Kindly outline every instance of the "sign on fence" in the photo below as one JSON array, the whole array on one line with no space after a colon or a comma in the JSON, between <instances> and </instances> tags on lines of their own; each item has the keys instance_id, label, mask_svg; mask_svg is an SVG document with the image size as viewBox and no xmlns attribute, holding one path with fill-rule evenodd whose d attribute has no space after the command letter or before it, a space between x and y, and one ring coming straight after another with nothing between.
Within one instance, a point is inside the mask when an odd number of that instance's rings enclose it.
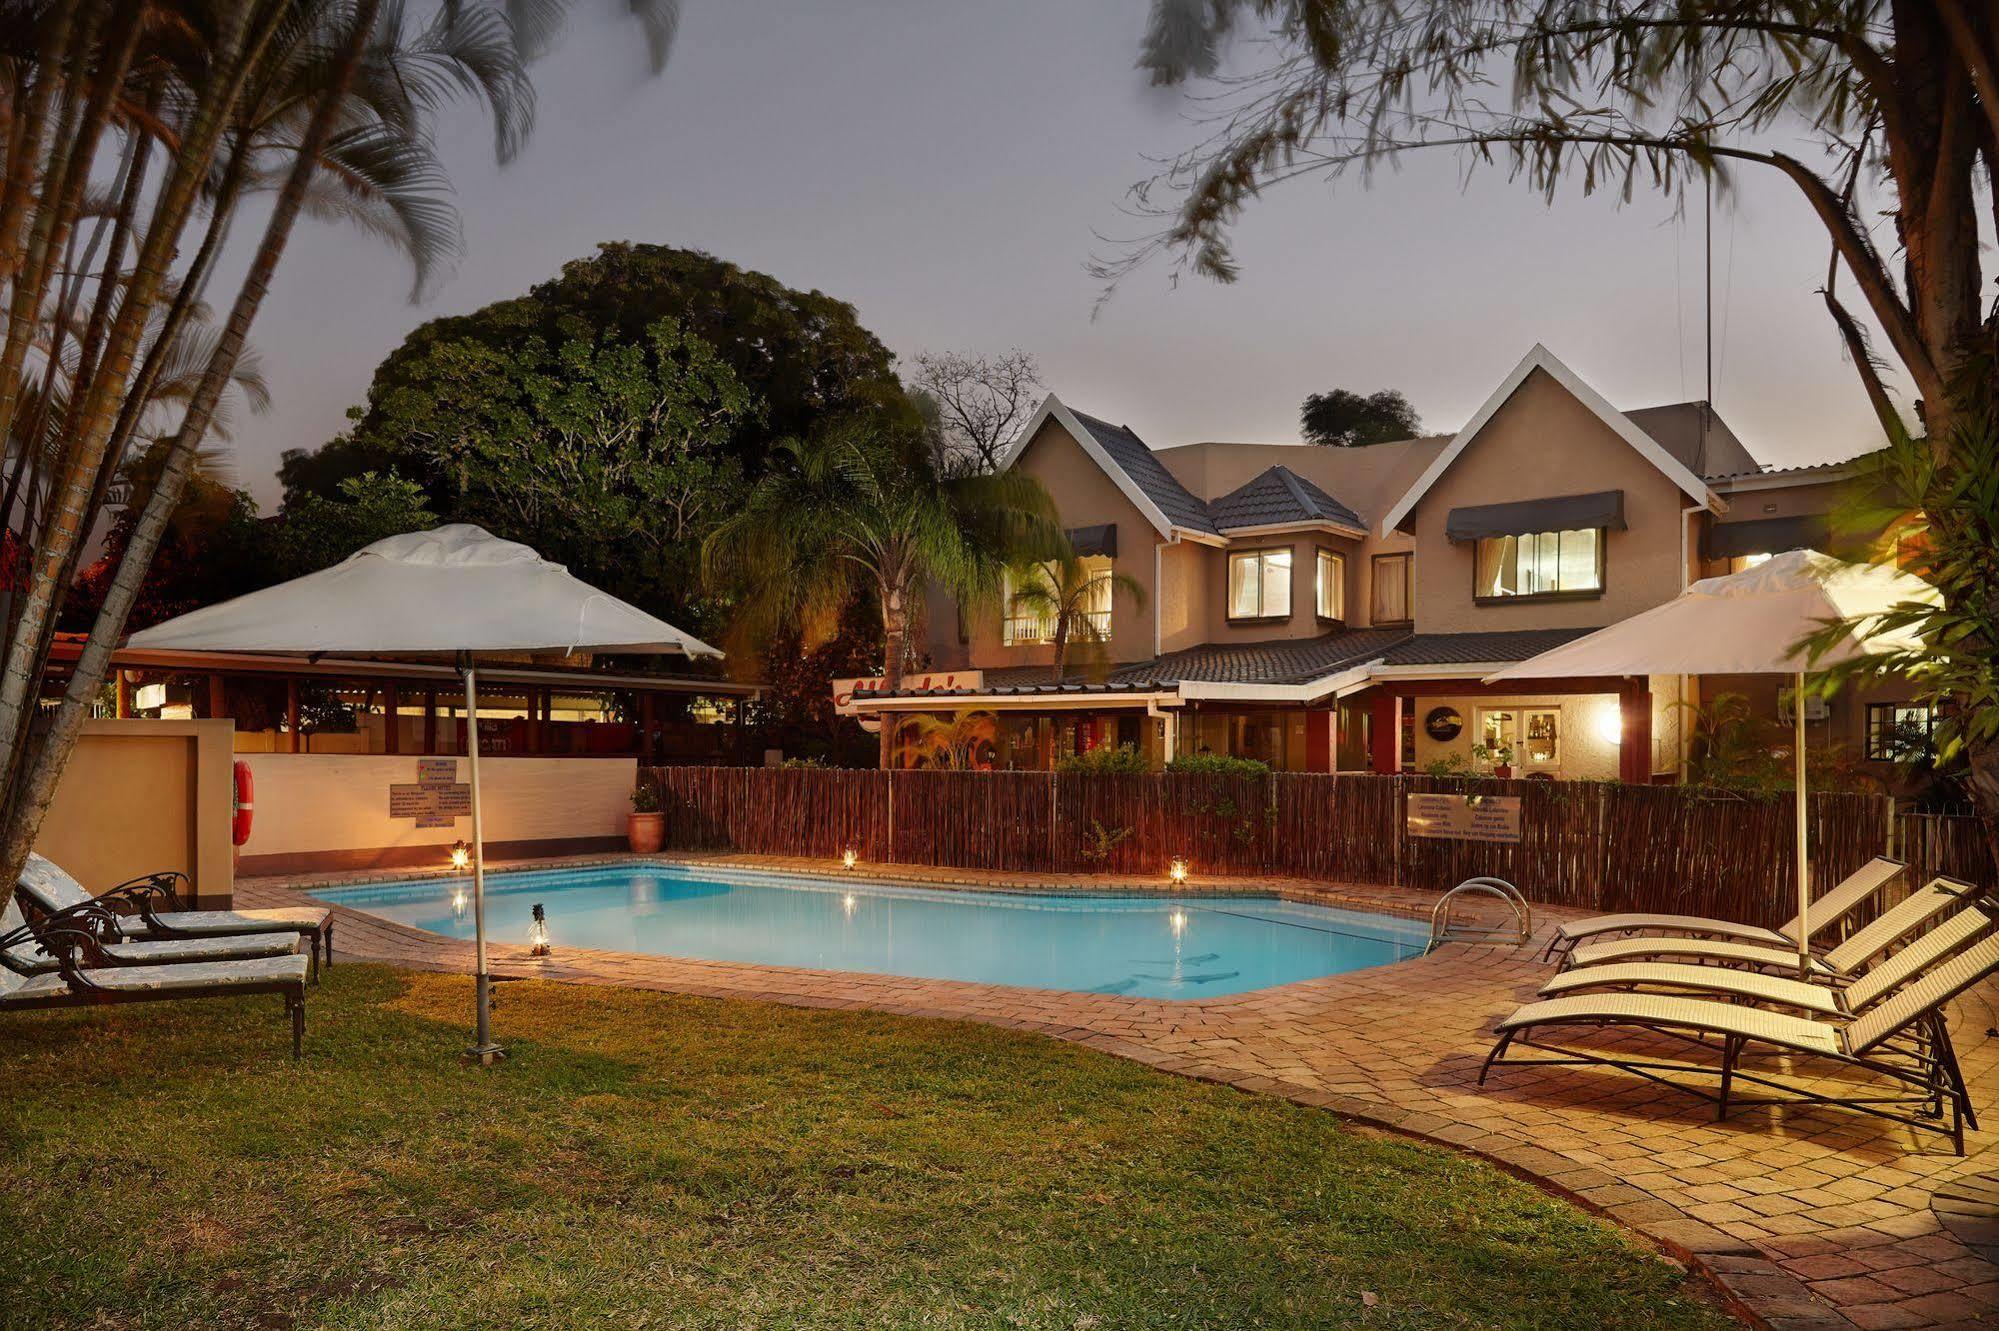
<instances>
[{"instance_id":1,"label":"sign on fence","mask_svg":"<svg viewBox=\"0 0 1999 1331\"><path fill-rule=\"evenodd\" d=\"M1417 837L1517 844L1521 840L1521 799L1516 796L1494 796L1412 792L1407 795L1406 822L1408 834Z\"/></svg>"},{"instance_id":2,"label":"sign on fence","mask_svg":"<svg viewBox=\"0 0 1999 1331\"><path fill-rule=\"evenodd\" d=\"M417 828L447 828L453 826L457 818L471 815L469 784L457 782L457 760L452 758L417 760L417 783L392 783L389 787L389 817L413 819Z\"/></svg>"}]
</instances>

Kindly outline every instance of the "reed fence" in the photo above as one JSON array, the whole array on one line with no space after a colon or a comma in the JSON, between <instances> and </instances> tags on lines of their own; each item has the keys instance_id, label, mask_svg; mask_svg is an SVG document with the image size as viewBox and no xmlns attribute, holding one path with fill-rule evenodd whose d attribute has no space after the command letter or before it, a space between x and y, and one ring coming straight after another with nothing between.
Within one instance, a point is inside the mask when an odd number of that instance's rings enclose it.
<instances>
[{"instance_id":1,"label":"reed fence","mask_svg":"<svg viewBox=\"0 0 1999 1331\"><path fill-rule=\"evenodd\" d=\"M1170 859L1184 856L1197 874L1256 876L1441 888L1481 873L1502 876L1542 902L1602 910L1666 910L1777 924L1794 912L1794 804L1788 796L1754 797L1710 789L1589 782L1503 781L1362 774L1140 775L667 767L652 772L662 791L667 847L835 859L850 846L863 860L985 870L1163 876ZM1992 882L1991 855L1976 819L1896 814L1883 795L1820 793L1811 796L1812 876L1820 892L1875 854L1894 852L1912 860L1916 883L1937 872ZM1432 792L1512 796L1522 803L1517 844L1412 836L1405 813L1409 794Z\"/></svg>"}]
</instances>

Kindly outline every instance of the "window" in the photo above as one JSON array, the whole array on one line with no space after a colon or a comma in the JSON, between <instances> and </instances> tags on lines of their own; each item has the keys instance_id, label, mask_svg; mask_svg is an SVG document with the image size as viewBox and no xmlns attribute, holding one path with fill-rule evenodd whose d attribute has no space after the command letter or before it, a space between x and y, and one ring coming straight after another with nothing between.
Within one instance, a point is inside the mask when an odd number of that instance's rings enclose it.
<instances>
[{"instance_id":1,"label":"window","mask_svg":"<svg viewBox=\"0 0 1999 1331\"><path fill-rule=\"evenodd\" d=\"M1528 768L1558 768L1561 762L1560 711L1556 709L1529 709L1524 712L1525 739L1518 760Z\"/></svg>"},{"instance_id":2,"label":"window","mask_svg":"<svg viewBox=\"0 0 1999 1331\"><path fill-rule=\"evenodd\" d=\"M1930 752L1935 726L1935 713L1928 704L1902 702L1867 705L1866 755L1869 760L1907 762Z\"/></svg>"},{"instance_id":3,"label":"window","mask_svg":"<svg viewBox=\"0 0 1999 1331\"><path fill-rule=\"evenodd\" d=\"M1316 558L1316 616L1323 620L1345 620L1344 595L1345 559L1341 554L1319 548Z\"/></svg>"},{"instance_id":4,"label":"window","mask_svg":"<svg viewBox=\"0 0 1999 1331\"><path fill-rule=\"evenodd\" d=\"M1292 550L1287 548L1230 553L1228 567L1228 615L1231 620L1288 618L1291 612Z\"/></svg>"},{"instance_id":5,"label":"window","mask_svg":"<svg viewBox=\"0 0 1999 1331\"><path fill-rule=\"evenodd\" d=\"M1002 626L1002 645L1035 645L1055 642L1058 604L1066 603L1071 619L1069 636L1071 640L1109 641L1112 623L1111 556L1086 556L1080 559L1082 584L1062 590L1057 565L1046 564L1034 570L1031 582L1016 586L1009 572L1004 589L1006 611ZM1036 589L1032 596L1026 594L1029 587Z\"/></svg>"},{"instance_id":6,"label":"window","mask_svg":"<svg viewBox=\"0 0 1999 1331\"><path fill-rule=\"evenodd\" d=\"M1413 558L1409 553L1374 556L1372 567L1372 607L1371 622L1376 625L1408 623L1412 621L1411 578Z\"/></svg>"},{"instance_id":7,"label":"window","mask_svg":"<svg viewBox=\"0 0 1999 1331\"><path fill-rule=\"evenodd\" d=\"M1482 600L1600 593L1603 588L1603 542L1601 530L1595 528L1481 538L1477 543L1474 597Z\"/></svg>"},{"instance_id":8,"label":"window","mask_svg":"<svg viewBox=\"0 0 1999 1331\"><path fill-rule=\"evenodd\" d=\"M1755 553L1732 557L1728 562L1728 573L1732 574L1741 572L1760 565L1768 561L1773 556L1768 553Z\"/></svg>"}]
</instances>

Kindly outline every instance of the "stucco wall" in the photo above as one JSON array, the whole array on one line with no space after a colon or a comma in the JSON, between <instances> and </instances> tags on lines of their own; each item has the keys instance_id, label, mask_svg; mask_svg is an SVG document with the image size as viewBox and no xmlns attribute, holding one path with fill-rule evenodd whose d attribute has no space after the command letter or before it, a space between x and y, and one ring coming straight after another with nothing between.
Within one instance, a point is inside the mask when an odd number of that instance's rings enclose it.
<instances>
[{"instance_id":1,"label":"stucco wall","mask_svg":"<svg viewBox=\"0 0 1999 1331\"><path fill-rule=\"evenodd\" d=\"M1434 633L1565 627L1601 627L1671 599L1680 591L1680 513L1689 501L1673 483L1549 375L1537 369L1520 386L1425 495L1414 512L1416 629ZM1575 600L1535 600L1481 605L1474 602L1475 543L1452 543L1444 535L1449 509L1604 491L1623 490L1627 529L1606 534L1603 595Z\"/></svg>"},{"instance_id":2,"label":"stucco wall","mask_svg":"<svg viewBox=\"0 0 1999 1331\"><path fill-rule=\"evenodd\" d=\"M227 906L233 892L231 829L233 778L230 721L99 720L88 722L61 780L35 847L95 892L153 871L176 870L190 875L201 906Z\"/></svg>"},{"instance_id":3,"label":"stucco wall","mask_svg":"<svg viewBox=\"0 0 1999 1331\"><path fill-rule=\"evenodd\" d=\"M1617 719L1619 697L1614 693L1544 697L1525 693L1515 698L1469 697L1423 697L1410 700L1416 719L1416 765L1419 771L1427 763L1454 756L1470 764L1472 747L1480 741L1480 709L1513 711L1517 715L1529 708L1560 710L1561 762L1552 774L1565 779L1617 779L1619 775L1619 744L1605 735L1600 724ZM1464 720L1463 731L1453 740L1444 743L1430 738L1423 723L1432 710L1447 706L1455 709ZM1528 775L1533 769L1524 763L1524 754L1516 760L1516 776Z\"/></svg>"},{"instance_id":4,"label":"stucco wall","mask_svg":"<svg viewBox=\"0 0 1999 1331\"><path fill-rule=\"evenodd\" d=\"M243 848L242 872L290 872L308 868L423 863L442 858L442 849L470 835L470 817L459 817L451 827L417 828L413 819L389 817L389 785L416 782L419 759L406 755L244 754L255 780L257 809L252 835ZM634 758L485 758L481 764L485 841L498 853L548 853L566 848L587 849L622 841L638 766ZM466 780L466 761L457 759L459 780Z\"/></svg>"},{"instance_id":5,"label":"stucco wall","mask_svg":"<svg viewBox=\"0 0 1999 1331\"><path fill-rule=\"evenodd\" d=\"M1106 653L1112 662L1140 661L1154 656L1153 614L1158 603L1154 554L1158 531L1059 423L1051 419L1043 425L1015 462L1015 468L1040 480L1057 503L1063 526L1071 528L1109 524L1117 525L1116 571L1130 576L1146 593L1142 610L1125 594L1114 597L1111 640ZM987 611L970 616L970 640L963 659L982 668L1052 663L1053 649L1045 645L1004 646L998 615ZM934 613L933 638L956 631L955 612L941 599ZM1079 654L1072 648L1072 664Z\"/></svg>"}]
</instances>

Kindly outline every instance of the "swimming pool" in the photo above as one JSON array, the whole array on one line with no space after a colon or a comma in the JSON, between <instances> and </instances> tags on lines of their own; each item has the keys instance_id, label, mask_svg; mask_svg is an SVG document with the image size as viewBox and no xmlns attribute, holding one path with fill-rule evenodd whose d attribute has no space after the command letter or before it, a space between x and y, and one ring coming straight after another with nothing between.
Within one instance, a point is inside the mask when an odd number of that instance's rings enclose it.
<instances>
[{"instance_id":1,"label":"swimming pool","mask_svg":"<svg viewBox=\"0 0 1999 1331\"><path fill-rule=\"evenodd\" d=\"M488 875L488 936L501 942L525 943L533 904L543 904L553 945L671 956L1171 999L1216 997L1398 961L1421 952L1427 932L1418 921L1286 901L1274 896L1181 898L962 891L721 869L639 864ZM433 879L318 891L320 898L394 921L457 938L471 938L470 879Z\"/></svg>"}]
</instances>

